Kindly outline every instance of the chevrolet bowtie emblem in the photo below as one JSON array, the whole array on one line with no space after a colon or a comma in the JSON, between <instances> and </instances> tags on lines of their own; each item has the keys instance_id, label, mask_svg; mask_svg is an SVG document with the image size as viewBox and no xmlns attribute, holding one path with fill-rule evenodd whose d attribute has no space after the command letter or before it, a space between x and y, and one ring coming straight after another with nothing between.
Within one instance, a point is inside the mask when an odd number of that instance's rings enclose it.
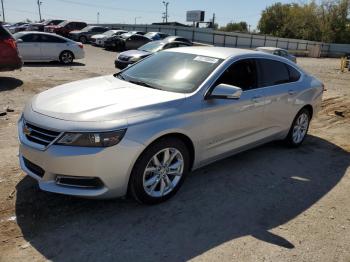
<instances>
[{"instance_id":1,"label":"chevrolet bowtie emblem","mask_svg":"<svg viewBox=\"0 0 350 262\"><path fill-rule=\"evenodd\" d=\"M31 134L31 130L26 126L24 126L23 129L23 133L28 136Z\"/></svg>"}]
</instances>

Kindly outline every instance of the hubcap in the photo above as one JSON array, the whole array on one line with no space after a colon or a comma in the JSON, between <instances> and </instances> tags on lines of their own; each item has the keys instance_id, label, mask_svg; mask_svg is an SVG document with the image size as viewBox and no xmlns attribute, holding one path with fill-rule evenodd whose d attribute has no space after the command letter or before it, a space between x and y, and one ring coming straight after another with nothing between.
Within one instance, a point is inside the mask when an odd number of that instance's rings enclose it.
<instances>
[{"instance_id":1,"label":"hubcap","mask_svg":"<svg viewBox=\"0 0 350 262\"><path fill-rule=\"evenodd\" d=\"M304 138L306 134L309 123L309 118L307 114L306 113L302 113L297 119L293 128L293 134L292 139L293 137L293 142L297 144L301 142Z\"/></svg>"},{"instance_id":2,"label":"hubcap","mask_svg":"<svg viewBox=\"0 0 350 262\"><path fill-rule=\"evenodd\" d=\"M71 54L67 52L66 52L62 54L62 61L65 63L71 63L73 60L72 54Z\"/></svg>"},{"instance_id":3,"label":"hubcap","mask_svg":"<svg viewBox=\"0 0 350 262\"><path fill-rule=\"evenodd\" d=\"M147 194L153 197L161 197L166 195L170 193L176 186L179 182L183 173L184 168L184 164L183 157L179 150L172 148L167 148L160 151L153 156L149 161L144 172L143 177L143 186Z\"/></svg>"}]
</instances>

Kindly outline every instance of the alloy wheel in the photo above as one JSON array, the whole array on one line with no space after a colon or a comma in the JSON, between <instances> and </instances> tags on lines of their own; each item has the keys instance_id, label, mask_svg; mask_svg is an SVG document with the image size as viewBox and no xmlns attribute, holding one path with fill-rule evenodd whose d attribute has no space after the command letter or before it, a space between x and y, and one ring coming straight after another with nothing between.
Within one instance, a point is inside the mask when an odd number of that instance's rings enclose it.
<instances>
[{"instance_id":1,"label":"alloy wheel","mask_svg":"<svg viewBox=\"0 0 350 262\"><path fill-rule=\"evenodd\" d=\"M184 160L182 155L180 151L175 148L165 148L154 155L149 161L144 171L143 178L143 186L145 191L149 196L158 198L166 195L173 191L173 190L180 181L184 171Z\"/></svg>"},{"instance_id":2,"label":"alloy wheel","mask_svg":"<svg viewBox=\"0 0 350 262\"><path fill-rule=\"evenodd\" d=\"M309 123L309 116L305 113L301 113L295 122L295 124L293 128L292 135L293 142L296 144L300 143L304 138L307 132L308 127Z\"/></svg>"}]
</instances>

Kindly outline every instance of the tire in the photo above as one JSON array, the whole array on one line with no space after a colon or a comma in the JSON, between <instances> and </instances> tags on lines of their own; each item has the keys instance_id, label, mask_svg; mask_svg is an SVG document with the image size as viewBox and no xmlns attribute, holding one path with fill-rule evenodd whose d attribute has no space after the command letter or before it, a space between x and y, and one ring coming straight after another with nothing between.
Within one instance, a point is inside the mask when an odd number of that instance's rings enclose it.
<instances>
[{"instance_id":1,"label":"tire","mask_svg":"<svg viewBox=\"0 0 350 262\"><path fill-rule=\"evenodd\" d=\"M64 64L69 64L73 63L74 58L74 54L70 51L64 51L60 54L59 58L60 62Z\"/></svg>"},{"instance_id":2,"label":"tire","mask_svg":"<svg viewBox=\"0 0 350 262\"><path fill-rule=\"evenodd\" d=\"M85 36L80 36L79 38L79 42L83 43L81 44L86 44L87 42L87 37Z\"/></svg>"},{"instance_id":3,"label":"tire","mask_svg":"<svg viewBox=\"0 0 350 262\"><path fill-rule=\"evenodd\" d=\"M176 138L166 138L158 141L148 147L141 155L136 162L131 175L129 186L130 192L137 201L144 204L156 204L165 201L174 196L181 186L188 172L190 163L190 158L188 150L185 144L180 140ZM169 158L164 159L167 150ZM163 162L166 160L172 160L168 163ZM158 159L158 166L154 159Z\"/></svg>"},{"instance_id":4,"label":"tire","mask_svg":"<svg viewBox=\"0 0 350 262\"><path fill-rule=\"evenodd\" d=\"M308 131L311 118L311 113L308 109L304 108L298 112L298 113L294 119L288 134L285 140L286 144L291 147L297 147L301 145L305 139Z\"/></svg>"}]
</instances>

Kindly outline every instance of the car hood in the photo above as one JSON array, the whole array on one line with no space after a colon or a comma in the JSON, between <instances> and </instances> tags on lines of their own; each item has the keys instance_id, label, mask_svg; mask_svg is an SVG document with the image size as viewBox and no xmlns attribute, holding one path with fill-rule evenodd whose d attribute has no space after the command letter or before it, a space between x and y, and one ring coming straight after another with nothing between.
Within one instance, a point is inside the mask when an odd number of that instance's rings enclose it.
<instances>
[{"instance_id":1,"label":"car hood","mask_svg":"<svg viewBox=\"0 0 350 262\"><path fill-rule=\"evenodd\" d=\"M66 84L50 89L39 94L34 97L31 104L32 110L40 114L63 120L72 121L109 121L125 119L147 115L151 116L163 115L175 108L178 108L179 104L183 102L186 96L183 94L158 90L133 84L119 79L112 75L82 80Z\"/></svg>"},{"instance_id":2,"label":"car hood","mask_svg":"<svg viewBox=\"0 0 350 262\"><path fill-rule=\"evenodd\" d=\"M146 56L152 53L144 51L138 50L129 50L121 53L120 54L120 55L130 57L139 57Z\"/></svg>"}]
</instances>

